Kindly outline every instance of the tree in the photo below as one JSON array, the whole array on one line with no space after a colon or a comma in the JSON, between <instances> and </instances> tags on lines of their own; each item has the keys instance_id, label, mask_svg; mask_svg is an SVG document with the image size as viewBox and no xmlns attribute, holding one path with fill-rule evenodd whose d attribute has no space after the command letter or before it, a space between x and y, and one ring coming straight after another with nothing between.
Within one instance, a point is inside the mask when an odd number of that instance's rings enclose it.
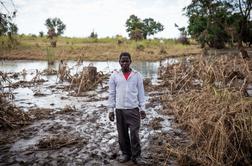
<instances>
[{"instance_id":1,"label":"tree","mask_svg":"<svg viewBox=\"0 0 252 166\"><path fill-rule=\"evenodd\" d=\"M9 5L7 5L5 4L9 1L2 1L0 0L0 9L4 9L2 10L0 10L0 36L7 36L7 40L1 42L0 48L6 48L10 49L15 47L18 43L18 42L14 35L16 35L18 30L17 26L18 25L14 24L13 20L16 16L17 11L13 2L12 3L12 4L14 8L15 9L11 9Z\"/></svg>"},{"instance_id":2,"label":"tree","mask_svg":"<svg viewBox=\"0 0 252 166\"><path fill-rule=\"evenodd\" d=\"M225 24L227 21L228 17L232 14L230 10L231 5L229 3L219 0L208 1L202 0L194 0L184 9L186 12L186 16L190 17L189 18L188 33L194 38L198 41L199 41L202 47L204 47L206 43L209 47L220 48L224 48L225 44L230 38L225 30Z\"/></svg>"},{"instance_id":3,"label":"tree","mask_svg":"<svg viewBox=\"0 0 252 166\"><path fill-rule=\"evenodd\" d=\"M185 27L179 27L175 22L175 26L180 32L180 37L178 38L178 42L184 44L190 44L187 36L187 32Z\"/></svg>"},{"instance_id":4,"label":"tree","mask_svg":"<svg viewBox=\"0 0 252 166\"><path fill-rule=\"evenodd\" d=\"M147 38L147 36L153 35L159 32L164 30L164 28L162 24L158 22L154 21L154 19L150 18L146 18L148 19L144 19L143 22L143 28L142 28L144 40L145 39Z\"/></svg>"},{"instance_id":5,"label":"tree","mask_svg":"<svg viewBox=\"0 0 252 166\"><path fill-rule=\"evenodd\" d=\"M226 42L230 42L238 41L239 45L242 45L242 41L245 42L252 42L252 29L251 20L252 0L214 0L210 1L200 0L193 0L190 5L185 8L186 14L189 18L188 33L194 38L200 42L203 47L206 44L212 47L219 48L223 48Z\"/></svg>"},{"instance_id":6,"label":"tree","mask_svg":"<svg viewBox=\"0 0 252 166\"><path fill-rule=\"evenodd\" d=\"M150 18L145 19L142 21L141 19L134 15L131 15L126 21L126 25L127 29L125 30L129 33L129 37L132 39L134 39L133 36L137 36L139 40L139 37L141 36L145 39L147 39L147 36L153 35L159 32L164 30L164 28L162 24L158 22L154 21L154 19ZM137 33L139 33L139 32L143 35L134 35Z\"/></svg>"},{"instance_id":7,"label":"tree","mask_svg":"<svg viewBox=\"0 0 252 166\"><path fill-rule=\"evenodd\" d=\"M7 35L7 33L10 38L12 35L13 34L17 34L18 29L16 24L13 23L13 20L16 16L17 11L16 10L12 12L9 11L6 7L4 3L5 2L0 1L0 3L4 8L6 11L6 13L3 12L5 11L0 11L0 36Z\"/></svg>"},{"instance_id":8,"label":"tree","mask_svg":"<svg viewBox=\"0 0 252 166\"><path fill-rule=\"evenodd\" d=\"M92 38L97 39L98 38L98 34L93 31L92 31L89 37Z\"/></svg>"},{"instance_id":9,"label":"tree","mask_svg":"<svg viewBox=\"0 0 252 166\"><path fill-rule=\"evenodd\" d=\"M144 38L143 35L143 34L142 30L141 30L137 28L136 29L131 31L130 34L131 39L137 40L135 41L142 40Z\"/></svg>"},{"instance_id":10,"label":"tree","mask_svg":"<svg viewBox=\"0 0 252 166\"><path fill-rule=\"evenodd\" d=\"M39 34L40 37L43 37L44 36L44 32L42 31L40 31Z\"/></svg>"},{"instance_id":11,"label":"tree","mask_svg":"<svg viewBox=\"0 0 252 166\"><path fill-rule=\"evenodd\" d=\"M46 20L45 24L48 30L47 35L48 33L48 37L51 41L50 40L52 48L53 47L56 47L56 41L57 43L56 37L61 35L63 34L66 27L66 25L58 18L50 18L46 19Z\"/></svg>"},{"instance_id":12,"label":"tree","mask_svg":"<svg viewBox=\"0 0 252 166\"><path fill-rule=\"evenodd\" d=\"M252 4L252 0L225 0L232 5L232 10L233 14L229 21L230 21L229 24L233 26L236 30L238 35L238 39L239 45L242 45L242 41L247 42L252 42L252 29L251 16Z\"/></svg>"}]
</instances>

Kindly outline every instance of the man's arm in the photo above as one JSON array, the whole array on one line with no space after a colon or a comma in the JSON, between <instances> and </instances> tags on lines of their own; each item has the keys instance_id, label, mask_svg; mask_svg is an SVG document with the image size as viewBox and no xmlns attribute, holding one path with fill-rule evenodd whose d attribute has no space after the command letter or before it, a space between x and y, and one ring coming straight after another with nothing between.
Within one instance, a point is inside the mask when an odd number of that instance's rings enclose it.
<instances>
[{"instance_id":1,"label":"man's arm","mask_svg":"<svg viewBox=\"0 0 252 166\"><path fill-rule=\"evenodd\" d=\"M138 87L138 94L139 106L142 111L144 111L145 107L145 97L144 88L142 75L139 73L137 74L139 74L138 77L138 85L137 83Z\"/></svg>"},{"instance_id":2,"label":"man's arm","mask_svg":"<svg viewBox=\"0 0 252 166\"><path fill-rule=\"evenodd\" d=\"M114 78L114 77L113 73L110 77L109 82L109 95L108 104L108 108L110 112L113 112L115 107L116 90L116 86Z\"/></svg>"}]
</instances>

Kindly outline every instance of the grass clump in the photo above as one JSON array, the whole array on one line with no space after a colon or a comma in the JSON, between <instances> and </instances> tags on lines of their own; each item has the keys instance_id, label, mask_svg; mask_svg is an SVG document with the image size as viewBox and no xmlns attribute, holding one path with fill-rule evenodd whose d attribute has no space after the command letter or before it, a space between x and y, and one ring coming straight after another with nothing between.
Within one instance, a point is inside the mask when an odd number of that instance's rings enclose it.
<instances>
[{"instance_id":1,"label":"grass clump","mask_svg":"<svg viewBox=\"0 0 252 166\"><path fill-rule=\"evenodd\" d=\"M0 130L5 130L18 128L28 124L30 124L31 119L29 115L21 110L15 106L13 105L5 99L4 93L0 93Z\"/></svg>"}]
</instances>

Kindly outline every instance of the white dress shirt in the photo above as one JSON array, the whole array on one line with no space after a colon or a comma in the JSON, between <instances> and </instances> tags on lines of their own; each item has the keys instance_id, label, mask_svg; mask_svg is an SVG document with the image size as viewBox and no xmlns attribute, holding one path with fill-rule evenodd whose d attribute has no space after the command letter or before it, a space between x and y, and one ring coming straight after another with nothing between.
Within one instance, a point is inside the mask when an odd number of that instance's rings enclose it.
<instances>
[{"instance_id":1,"label":"white dress shirt","mask_svg":"<svg viewBox=\"0 0 252 166\"><path fill-rule=\"evenodd\" d=\"M132 69L132 70L127 80L126 80L122 71L114 71L110 77L109 82L109 90L108 109L109 107L111 112L114 108L119 109L132 109L138 107L142 110L144 110L145 99L143 82L143 78L141 74L137 71Z\"/></svg>"}]
</instances>

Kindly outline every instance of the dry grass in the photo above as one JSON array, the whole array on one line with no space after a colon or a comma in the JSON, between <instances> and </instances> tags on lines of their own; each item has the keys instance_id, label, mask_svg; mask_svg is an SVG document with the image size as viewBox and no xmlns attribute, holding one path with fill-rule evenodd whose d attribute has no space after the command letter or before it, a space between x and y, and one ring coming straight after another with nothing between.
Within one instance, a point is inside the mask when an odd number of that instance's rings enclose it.
<instances>
[{"instance_id":1,"label":"dry grass","mask_svg":"<svg viewBox=\"0 0 252 166\"><path fill-rule=\"evenodd\" d=\"M152 119L149 124L151 128L153 128L155 130L161 129L162 127L161 123L160 122L164 120L163 118L159 117Z\"/></svg>"},{"instance_id":2,"label":"dry grass","mask_svg":"<svg viewBox=\"0 0 252 166\"><path fill-rule=\"evenodd\" d=\"M12 82L11 83L10 78L7 73L2 73L0 70L0 91L1 89L0 96L0 129L6 130L7 129L13 129L26 124L29 123L30 119L30 118L27 114L23 112L18 108L11 104L7 99L13 99L14 97L13 93L10 91L11 92L6 92L2 91L4 84L8 83L10 85Z\"/></svg>"},{"instance_id":3,"label":"dry grass","mask_svg":"<svg viewBox=\"0 0 252 166\"><path fill-rule=\"evenodd\" d=\"M126 51L131 52L133 60L159 60L166 57L173 56L178 56L199 53L201 49L196 46L198 45L185 45L179 44L173 41L168 40L163 43L160 43L159 40L146 40L138 42L127 40L120 44L117 43L117 39L109 38L111 39L97 39L96 41L92 41L88 39L83 38L75 39L62 38L58 39L57 47L48 49L50 47L49 42L44 38L18 38L20 44L15 47L15 48L1 52L0 53L0 59L21 59L44 60L48 60L48 56L52 51L55 59L78 59L80 56L82 60L118 60L118 57L121 52ZM137 49L140 45L144 47L141 50Z\"/></svg>"},{"instance_id":4,"label":"dry grass","mask_svg":"<svg viewBox=\"0 0 252 166\"><path fill-rule=\"evenodd\" d=\"M12 129L20 127L25 125L30 124L31 119L29 115L13 105L6 100L2 95L2 92L0 95L0 129L6 130L7 129Z\"/></svg>"},{"instance_id":5,"label":"dry grass","mask_svg":"<svg viewBox=\"0 0 252 166\"><path fill-rule=\"evenodd\" d=\"M189 160L202 165L235 165L239 163L244 165L248 165L252 163L252 112L252 101L251 97L247 97L248 94L246 93L247 85L252 83L252 60L245 60L240 57L224 56L219 57L200 57L193 59L183 61L179 64L167 67L162 70L162 75L165 80L163 86L168 87L175 98L171 99L168 95L160 97L166 106L168 114L173 113L176 118L177 126L186 130L190 137L190 144L167 148L168 154L177 156L182 164L188 164Z\"/></svg>"}]
</instances>

